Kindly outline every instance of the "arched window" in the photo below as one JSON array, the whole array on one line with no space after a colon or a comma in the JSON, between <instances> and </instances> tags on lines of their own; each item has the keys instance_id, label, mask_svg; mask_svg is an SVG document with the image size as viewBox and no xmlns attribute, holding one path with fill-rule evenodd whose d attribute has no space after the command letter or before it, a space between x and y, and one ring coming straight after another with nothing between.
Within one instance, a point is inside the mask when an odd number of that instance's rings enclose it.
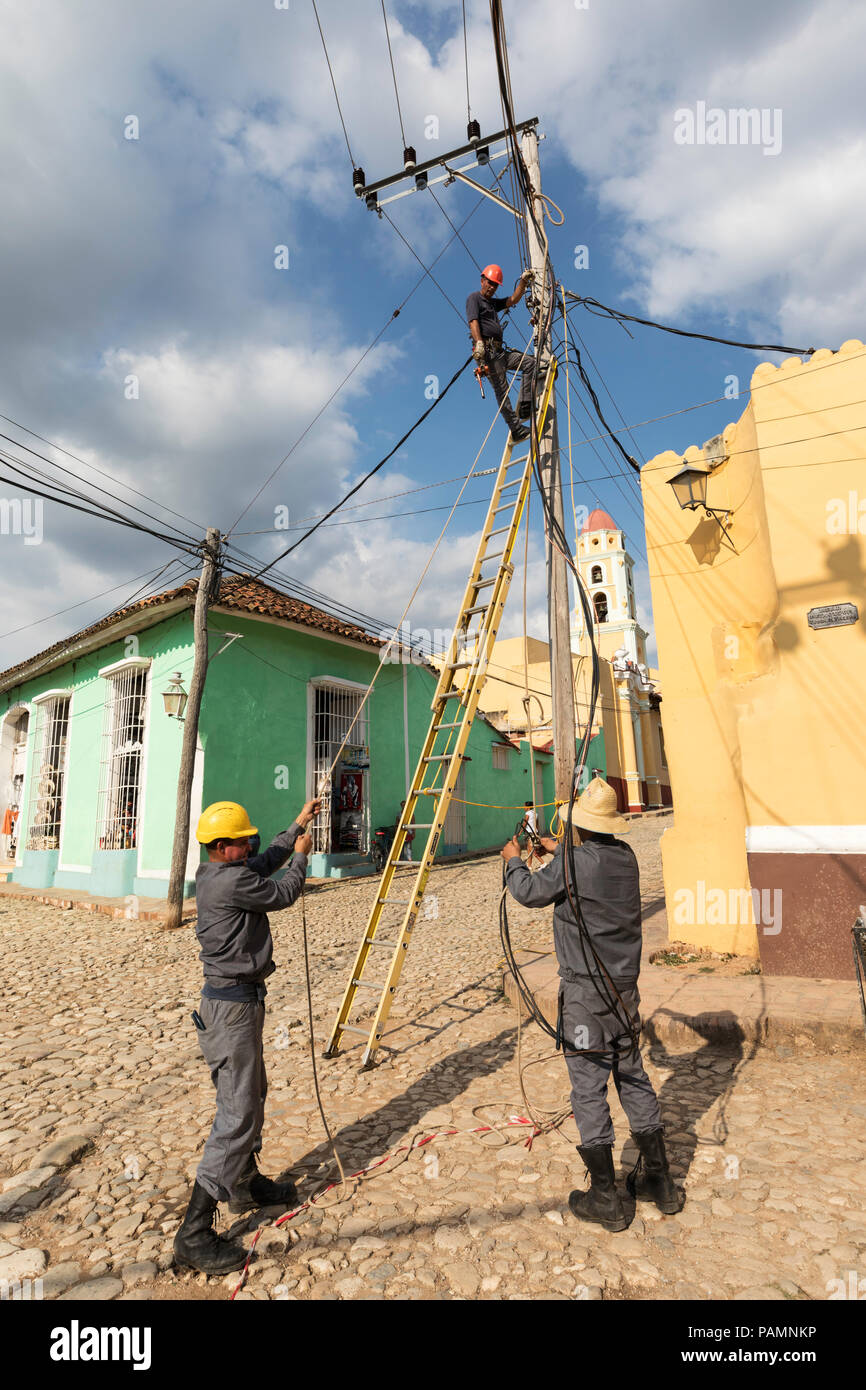
<instances>
[{"instance_id":1,"label":"arched window","mask_svg":"<svg viewBox=\"0 0 866 1390\"><path fill-rule=\"evenodd\" d=\"M601 565L593 565L591 572L591 583L603 583L603 575Z\"/></svg>"},{"instance_id":2,"label":"arched window","mask_svg":"<svg viewBox=\"0 0 866 1390\"><path fill-rule=\"evenodd\" d=\"M599 623L606 622L608 617L608 604L606 595L603 593L598 593L594 595L593 600L596 612L596 616Z\"/></svg>"}]
</instances>

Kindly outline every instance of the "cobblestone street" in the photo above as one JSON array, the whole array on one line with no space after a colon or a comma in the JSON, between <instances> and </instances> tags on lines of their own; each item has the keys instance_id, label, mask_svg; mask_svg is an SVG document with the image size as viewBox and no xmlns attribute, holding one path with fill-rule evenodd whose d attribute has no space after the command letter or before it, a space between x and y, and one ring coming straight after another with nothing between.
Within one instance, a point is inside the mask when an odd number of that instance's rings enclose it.
<instances>
[{"instance_id":1,"label":"cobblestone street","mask_svg":"<svg viewBox=\"0 0 866 1390\"><path fill-rule=\"evenodd\" d=\"M614 1235L573 1219L567 1193L584 1182L573 1120L527 1147L527 1130L508 1121L527 1112L519 1084L517 1015L504 996L497 918L502 863L488 858L436 868L397 999L382 1066L361 1074L358 1048L318 1065L323 1102L347 1173L443 1128L462 1132L398 1154L342 1200L337 1192L277 1230L272 1212L221 1223L249 1244L258 1224L264 1225L241 1299L469 1298L826 1299L866 1278L866 1122L862 1050L817 1050L814 1044L722 1050L697 1037L675 1049L655 1037L646 1040L647 1067L660 1096L674 1172L688 1192L685 1209L673 1218L642 1202L628 1231ZM0 1279L42 1278L45 1298L229 1298L238 1276L217 1280L173 1271L171 1245L213 1115L212 1089L190 1016L201 986L193 929L165 933L157 925L5 899L0 904L3 969L2 1053L0 1057ZM301 903L272 918L278 971L269 982L265 1043L270 1082L262 1166L270 1175L293 1170L305 1197L333 1167L313 1094L303 967ZM369 879L314 887L305 895L317 1045L320 1059L377 881ZM565 1064L533 1025L522 1033L522 1057L524 1084L535 1109L555 1111L569 1102ZM659 835L666 820L634 826L648 922L661 905ZM516 947L551 949L550 910L530 912L511 903L509 913ZM629 1130L611 1087L619 1167L631 1165Z\"/></svg>"}]
</instances>

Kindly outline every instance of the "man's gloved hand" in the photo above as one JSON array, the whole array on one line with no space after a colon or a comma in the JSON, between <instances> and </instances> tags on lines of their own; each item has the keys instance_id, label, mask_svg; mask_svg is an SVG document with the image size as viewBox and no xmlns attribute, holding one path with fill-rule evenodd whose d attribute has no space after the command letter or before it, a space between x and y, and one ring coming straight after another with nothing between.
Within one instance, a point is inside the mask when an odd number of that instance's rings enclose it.
<instances>
[{"instance_id":1,"label":"man's gloved hand","mask_svg":"<svg viewBox=\"0 0 866 1390\"><path fill-rule=\"evenodd\" d=\"M313 844L312 837L309 833L304 833L296 838L293 848L295 854L301 853L308 856L311 853Z\"/></svg>"},{"instance_id":2,"label":"man's gloved hand","mask_svg":"<svg viewBox=\"0 0 866 1390\"><path fill-rule=\"evenodd\" d=\"M472 356L479 363L484 361L486 353L485 346L483 340L479 339L474 343Z\"/></svg>"}]
</instances>

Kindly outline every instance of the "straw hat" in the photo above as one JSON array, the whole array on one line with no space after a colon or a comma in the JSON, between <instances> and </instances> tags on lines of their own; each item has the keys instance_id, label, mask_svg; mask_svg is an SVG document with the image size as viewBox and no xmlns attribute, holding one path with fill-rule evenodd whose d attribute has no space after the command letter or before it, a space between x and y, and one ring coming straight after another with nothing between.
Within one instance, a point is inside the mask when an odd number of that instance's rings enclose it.
<instances>
[{"instance_id":1,"label":"straw hat","mask_svg":"<svg viewBox=\"0 0 866 1390\"><path fill-rule=\"evenodd\" d=\"M571 818L574 825L580 828L598 833L609 834L619 834L628 833L631 824L618 812L616 793L613 787L601 777L595 777L574 804ZM560 806L557 811L561 821L565 822L567 818L567 806Z\"/></svg>"}]
</instances>

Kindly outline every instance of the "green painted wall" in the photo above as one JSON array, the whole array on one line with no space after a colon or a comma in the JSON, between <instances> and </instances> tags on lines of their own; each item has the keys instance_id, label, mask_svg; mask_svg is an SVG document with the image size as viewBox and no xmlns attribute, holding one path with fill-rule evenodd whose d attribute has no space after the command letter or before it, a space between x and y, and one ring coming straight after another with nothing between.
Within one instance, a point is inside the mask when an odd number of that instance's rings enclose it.
<instances>
[{"instance_id":1,"label":"green painted wall","mask_svg":"<svg viewBox=\"0 0 866 1390\"><path fill-rule=\"evenodd\" d=\"M308 684L314 678L334 677L366 687L379 667L378 651L238 614L210 613L211 657L198 734L203 751L202 806L226 798L244 803L266 843L293 819L307 797ZM97 889L91 870L96 850L98 794L106 686L98 670L133 655L151 659L142 777L138 871L129 892L164 897L167 885L183 724L164 715L161 694L176 669L188 690L193 664L191 611L185 610L128 639L120 639L1 695L0 713L53 687L73 689L60 861L55 886ZM370 826L393 824L405 793L404 671L408 694L409 772L413 773L428 727L436 676L422 666L384 665L368 705ZM508 771L493 768L491 746L501 740L479 717L468 736L465 790L466 800L486 805L466 805L466 847L471 850L502 844L513 832L523 802L531 796L529 748L510 750ZM536 793L539 802L553 801L553 774L550 756L535 752L535 760L545 766ZM217 657L221 631L243 634ZM34 743L31 737L28 761L32 764Z\"/></svg>"},{"instance_id":2,"label":"green painted wall","mask_svg":"<svg viewBox=\"0 0 866 1390\"><path fill-rule=\"evenodd\" d=\"M139 816L139 876L128 889L142 895L162 896L165 892L175 813L176 779L183 725L164 716L161 695L173 671L180 670L187 686L192 668L192 626L189 612L182 613L128 638L118 640L3 693L2 712L53 688L72 688L60 861L54 881L56 886L88 887L97 838L98 793L107 682L98 675L99 670L133 655L151 659ZM31 716L23 816L27 815L36 746L32 735L36 726L35 709ZM162 877L153 880L149 876L153 871Z\"/></svg>"}]
</instances>

